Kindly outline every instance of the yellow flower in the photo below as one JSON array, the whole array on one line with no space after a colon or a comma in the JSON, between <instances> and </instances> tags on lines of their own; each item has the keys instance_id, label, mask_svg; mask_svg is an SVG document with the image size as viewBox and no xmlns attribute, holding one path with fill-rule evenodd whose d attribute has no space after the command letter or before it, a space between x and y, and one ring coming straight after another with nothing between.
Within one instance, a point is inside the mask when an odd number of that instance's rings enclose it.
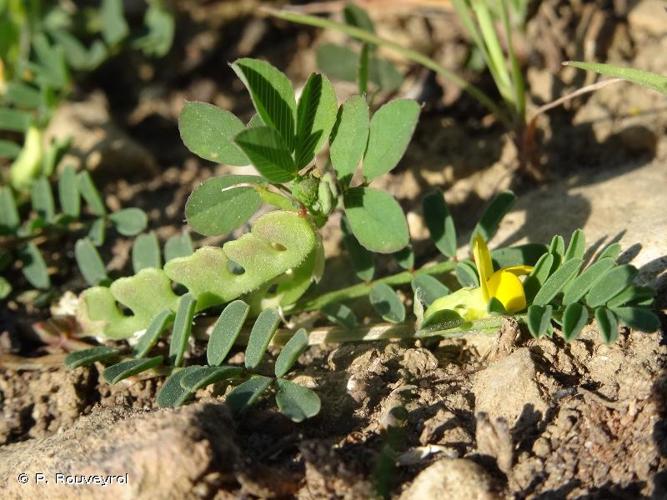
<instances>
[{"instance_id":1,"label":"yellow flower","mask_svg":"<svg viewBox=\"0 0 667 500\"><path fill-rule=\"evenodd\" d=\"M490 251L481 235L476 235L473 241L472 253L479 276L480 288L463 288L453 293L437 299L429 306L424 315L424 324L434 322L435 315L444 311L453 311L466 321L472 321L489 317L488 307L492 299L499 301L507 313L516 313L526 308L526 299L522 281L519 276L529 274L533 267L524 265L507 267L494 272Z\"/></svg>"},{"instance_id":2,"label":"yellow flower","mask_svg":"<svg viewBox=\"0 0 667 500\"><path fill-rule=\"evenodd\" d=\"M495 298L500 302L508 313L518 312L526 308L526 299L522 281L518 276L529 274L533 267L525 265L506 267L494 272L490 253L484 240L480 235L476 235L473 241L473 256L478 272L480 284L484 301L488 303Z\"/></svg>"}]
</instances>

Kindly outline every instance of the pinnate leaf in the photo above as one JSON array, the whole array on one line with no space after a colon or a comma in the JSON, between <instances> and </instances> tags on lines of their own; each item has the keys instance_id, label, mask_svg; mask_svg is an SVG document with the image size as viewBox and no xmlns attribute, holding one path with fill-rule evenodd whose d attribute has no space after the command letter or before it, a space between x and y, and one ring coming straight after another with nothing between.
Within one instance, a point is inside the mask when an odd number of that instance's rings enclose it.
<instances>
[{"instance_id":1,"label":"pinnate leaf","mask_svg":"<svg viewBox=\"0 0 667 500\"><path fill-rule=\"evenodd\" d=\"M597 307L603 305L608 301L624 290L632 281L637 273L637 269L630 265L621 265L613 268L604 273L593 285L587 295L585 300L590 307Z\"/></svg>"},{"instance_id":2,"label":"pinnate leaf","mask_svg":"<svg viewBox=\"0 0 667 500\"><path fill-rule=\"evenodd\" d=\"M111 384L114 384L124 379L156 367L162 363L163 359L164 358L160 355L149 358L129 359L108 367L104 370L103 375L105 381Z\"/></svg>"},{"instance_id":3,"label":"pinnate leaf","mask_svg":"<svg viewBox=\"0 0 667 500\"><path fill-rule=\"evenodd\" d=\"M305 329L301 328L293 335L281 350L276 361L274 370L276 377L283 377L292 367L298 358L305 350L308 346L308 334Z\"/></svg>"},{"instance_id":4,"label":"pinnate leaf","mask_svg":"<svg viewBox=\"0 0 667 500\"><path fill-rule=\"evenodd\" d=\"M236 341L246 319L249 311L249 306L241 300L236 300L227 305L220 315L214 326L209 339L207 349L207 360L209 365L213 366L217 366L221 364L227 356Z\"/></svg>"},{"instance_id":5,"label":"pinnate leaf","mask_svg":"<svg viewBox=\"0 0 667 500\"><path fill-rule=\"evenodd\" d=\"M321 401L315 392L307 388L284 379L278 378L276 381L277 388L276 397L276 402L281 413L285 415L295 422L301 422L318 414L321 407Z\"/></svg>"},{"instance_id":6,"label":"pinnate leaf","mask_svg":"<svg viewBox=\"0 0 667 500\"><path fill-rule=\"evenodd\" d=\"M565 339L569 342L575 339L579 334L582 329L588 322L589 316L586 307L579 303L575 302L568 305L565 309L563 315L563 334Z\"/></svg>"},{"instance_id":7,"label":"pinnate leaf","mask_svg":"<svg viewBox=\"0 0 667 500\"><path fill-rule=\"evenodd\" d=\"M575 277L582 263L582 259L573 259L566 262L551 275L537 293L532 304L544 306L548 304L557 296L570 280Z\"/></svg>"},{"instance_id":8,"label":"pinnate leaf","mask_svg":"<svg viewBox=\"0 0 667 500\"><path fill-rule=\"evenodd\" d=\"M179 298L178 305L174 321L169 351L169 356L170 360L174 366L181 366L188 343L192 327L192 322L194 317L196 306L196 301L191 294L187 293Z\"/></svg>"},{"instance_id":9,"label":"pinnate leaf","mask_svg":"<svg viewBox=\"0 0 667 500\"><path fill-rule=\"evenodd\" d=\"M227 396L225 401L234 414L240 414L257 401L266 390L272 383L272 378L259 375L253 375L250 379L235 387Z\"/></svg>"},{"instance_id":10,"label":"pinnate leaf","mask_svg":"<svg viewBox=\"0 0 667 500\"><path fill-rule=\"evenodd\" d=\"M98 361L103 362L116 358L119 354L119 350L108 346L97 346L92 348L76 351L68 354L64 361L65 366L70 369L77 368L81 366L88 366Z\"/></svg>"},{"instance_id":11,"label":"pinnate leaf","mask_svg":"<svg viewBox=\"0 0 667 500\"><path fill-rule=\"evenodd\" d=\"M280 322L280 317L278 313L275 309L265 309L260 313L251 330L245 353L245 366L249 369L253 369L257 367L263 358L270 342Z\"/></svg>"}]
</instances>

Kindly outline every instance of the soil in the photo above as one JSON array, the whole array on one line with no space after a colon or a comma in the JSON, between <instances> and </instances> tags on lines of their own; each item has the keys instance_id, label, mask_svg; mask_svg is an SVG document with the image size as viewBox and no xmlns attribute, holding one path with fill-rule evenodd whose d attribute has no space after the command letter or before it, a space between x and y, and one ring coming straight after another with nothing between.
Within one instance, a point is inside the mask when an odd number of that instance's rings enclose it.
<instances>
[{"instance_id":1,"label":"soil","mask_svg":"<svg viewBox=\"0 0 667 500\"><path fill-rule=\"evenodd\" d=\"M311 348L299 358L298 382L317 390L323 407L318 417L297 425L278 413L270 397L239 419L232 419L224 403L225 386L214 386L198 394L197 402L175 410L159 410L153 401L164 377L144 374L111 386L101 379L101 365L69 371L62 368L63 351L79 344L65 328L48 337L33 324L51 316L48 310L17 300L0 310L0 487L7 498L44 497L221 498L482 498L667 498L667 346L663 335L623 331L618 342L607 347L592 326L571 344L558 337L536 341L511 320L495 335L474 334L458 339L321 346ZM182 229L184 203L193 186L207 177L230 171L193 158L178 138L177 117L184 98L211 101L249 119L250 103L224 62L242 55L266 58L287 72L298 87L315 67L312 46L336 36L251 16L259 2L176 2L180 24L174 51L160 63L121 54L79 85L74 100L55 117L54 135L72 134L80 147L70 160L93 170L110 207L139 206L148 212L151 226L162 240ZM436 256L420 218L420 196L427 188L443 188L462 235L472 228L487 198L509 186L535 206L556 210L557 201L542 194L553 187L580 227L595 218L595 238L625 224L622 210L606 221L604 200L609 184L568 197L581 178L633 180L633 170L649 164L632 195L639 197L667 159L665 98L634 87L609 87L539 118L537 176L519 169L515 144L474 102L445 83L401 61L407 76L402 92L426 101L416 136L399 168L377 184L395 194L408 214L418 265ZM665 74L667 34L655 27L655 1L645 0L630 9L624 2L570 2L547 0L531 11L520 53L528 70L532 109L583 84L584 74L558 70L561 61L575 56L622 62ZM370 3L381 34L424 51L454 68L467 58L460 29L450 29L451 11L439 8L410 13ZM664 328L666 321L665 241L656 236L664 227L664 200L641 199L641 211L658 206L634 232L648 248ZM23 485L14 480L19 473L129 474L129 484L102 488ZM333 221L323 231L329 263L323 289L353 282ZM537 210L525 206L528 222L540 230L518 231L515 216L502 235L503 242L561 229L557 221L550 225ZM118 237L102 249L111 274L128 272L130 241ZM70 264L55 264L58 291L80 291L84 285ZM75 237L53 249L56 263L67 262ZM631 207L633 200L623 199L625 184L616 182L612 199ZM487 77L468 71L482 87L491 88ZM380 260L379 273L391 271L389 260Z\"/></svg>"}]
</instances>

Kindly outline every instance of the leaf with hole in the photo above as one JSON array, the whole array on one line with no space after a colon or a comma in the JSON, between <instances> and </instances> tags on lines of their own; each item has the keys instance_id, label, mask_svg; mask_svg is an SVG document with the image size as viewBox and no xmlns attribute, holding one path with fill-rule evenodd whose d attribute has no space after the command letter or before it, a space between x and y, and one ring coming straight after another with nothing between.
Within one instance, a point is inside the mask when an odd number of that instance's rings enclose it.
<instances>
[{"instance_id":1,"label":"leaf with hole","mask_svg":"<svg viewBox=\"0 0 667 500\"><path fill-rule=\"evenodd\" d=\"M296 142L295 160L297 169L301 169L310 163L328 139L337 117L337 98L333 86L325 76L317 74L312 74L306 83L299 99L297 107Z\"/></svg>"},{"instance_id":2,"label":"leaf with hole","mask_svg":"<svg viewBox=\"0 0 667 500\"><path fill-rule=\"evenodd\" d=\"M385 104L375 112L370 122L368 145L364 156L363 165L364 176L370 181L392 170L398 163L404 154L415 130L420 112L420 106L412 99L398 99Z\"/></svg>"},{"instance_id":3,"label":"leaf with hole","mask_svg":"<svg viewBox=\"0 0 667 500\"><path fill-rule=\"evenodd\" d=\"M276 377L283 377L291 369L298 358L308 347L308 334L305 329L301 328L292 336L282 349L279 354L275 364L274 371Z\"/></svg>"},{"instance_id":4,"label":"leaf with hole","mask_svg":"<svg viewBox=\"0 0 667 500\"><path fill-rule=\"evenodd\" d=\"M214 162L234 166L241 166L249 164L250 160L233 140L245 127L242 121L230 112L213 105L201 102L186 102L179 116L178 123L179 131L184 144L191 152L204 159Z\"/></svg>"},{"instance_id":5,"label":"leaf with hole","mask_svg":"<svg viewBox=\"0 0 667 500\"><path fill-rule=\"evenodd\" d=\"M132 263L134 272L137 273L142 269L153 268L158 269L162 267L160 247L156 234L152 231L149 233L145 233L138 236L134 241L132 247Z\"/></svg>"},{"instance_id":6,"label":"leaf with hole","mask_svg":"<svg viewBox=\"0 0 667 500\"><path fill-rule=\"evenodd\" d=\"M146 228L148 221L146 213L142 210L138 208L126 208L111 214L109 218L121 235L128 236L133 236L138 234Z\"/></svg>"},{"instance_id":7,"label":"leaf with hole","mask_svg":"<svg viewBox=\"0 0 667 500\"><path fill-rule=\"evenodd\" d=\"M406 311L404 306L397 293L388 285L384 283L378 283L372 287L369 295L369 299L376 312L385 320L394 323L399 323L405 320Z\"/></svg>"},{"instance_id":8,"label":"leaf with hole","mask_svg":"<svg viewBox=\"0 0 667 500\"><path fill-rule=\"evenodd\" d=\"M571 280L576 276L582 263L582 259L573 259L566 262L548 278L534 297L533 304L543 306L549 304L561 291L567 284Z\"/></svg>"},{"instance_id":9,"label":"leaf with hole","mask_svg":"<svg viewBox=\"0 0 667 500\"><path fill-rule=\"evenodd\" d=\"M268 180L273 183L283 183L291 181L297 175L297 167L292 158L288 145L280 135L274 129L265 126L251 128L241 132L235 137L235 141L246 154L255 168Z\"/></svg>"},{"instance_id":10,"label":"leaf with hole","mask_svg":"<svg viewBox=\"0 0 667 500\"><path fill-rule=\"evenodd\" d=\"M196 301L191 294L187 293L180 297L174 321L169 349L169 358L174 367L181 366L191 333L192 325L196 307Z\"/></svg>"},{"instance_id":11,"label":"leaf with hole","mask_svg":"<svg viewBox=\"0 0 667 500\"><path fill-rule=\"evenodd\" d=\"M290 381L279 378L276 380L277 390L275 398L280 412L288 417L295 422L301 422L306 419L313 417L319 413L321 406L321 402L318 396L314 391Z\"/></svg>"},{"instance_id":12,"label":"leaf with hole","mask_svg":"<svg viewBox=\"0 0 667 500\"><path fill-rule=\"evenodd\" d=\"M289 153L293 152L294 146L296 115L296 103L293 88L288 78L279 70L267 62L248 58L240 58L230 65L249 91L255 108L264 123L281 136Z\"/></svg>"},{"instance_id":13,"label":"leaf with hole","mask_svg":"<svg viewBox=\"0 0 667 500\"><path fill-rule=\"evenodd\" d=\"M331 134L330 145L330 158L339 179L343 184L348 184L361 160L366 149L369 131L369 111L367 101L362 96L352 96L340 108Z\"/></svg>"},{"instance_id":14,"label":"leaf with hole","mask_svg":"<svg viewBox=\"0 0 667 500\"><path fill-rule=\"evenodd\" d=\"M637 273L637 269L630 265L620 265L612 268L605 273L595 282L586 296L585 300L589 306L594 308L603 305L608 301L624 290L627 286L631 284Z\"/></svg>"},{"instance_id":15,"label":"leaf with hole","mask_svg":"<svg viewBox=\"0 0 667 500\"><path fill-rule=\"evenodd\" d=\"M103 378L107 383L114 384L124 379L138 374L161 365L163 360L163 356L159 355L154 357L149 358L129 359L110 366L105 369L103 373Z\"/></svg>"},{"instance_id":16,"label":"leaf with hole","mask_svg":"<svg viewBox=\"0 0 667 500\"><path fill-rule=\"evenodd\" d=\"M453 257L456 255L457 243L457 236L453 218L450 213L442 192L438 190L428 193L422 200L422 205L425 222L433 241L440 252L447 257Z\"/></svg>"},{"instance_id":17,"label":"leaf with hole","mask_svg":"<svg viewBox=\"0 0 667 500\"><path fill-rule=\"evenodd\" d=\"M209 385L220 381L238 377L242 374L243 370L241 367L231 366L203 366L196 370L192 370L180 379L180 383L182 388L192 393Z\"/></svg>"},{"instance_id":18,"label":"leaf with hole","mask_svg":"<svg viewBox=\"0 0 667 500\"><path fill-rule=\"evenodd\" d=\"M656 331L660 328L660 321L658 317L654 312L642 307L617 307L612 309L611 309L621 322L631 328L637 330L647 333L652 333Z\"/></svg>"},{"instance_id":19,"label":"leaf with hole","mask_svg":"<svg viewBox=\"0 0 667 500\"><path fill-rule=\"evenodd\" d=\"M260 196L252 186L267 182L262 177L241 175L226 175L207 180L193 191L186 204L185 213L188 222L198 233L209 236L225 235L247 222L254 213L258 210L262 203Z\"/></svg>"},{"instance_id":20,"label":"leaf with hole","mask_svg":"<svg viewBox=\"0 0 667 500\"><path fill-rule=\"evenodd\" d=\"M504 191L495 196L480 218L472 234L470 241L472 247L472 242L476 234L480 234L487 242L491 240L495 234L501 221L513 206L516 200L516 195L510 191Z\"/></svg>"},{"instance_id":21,"label":"leaf with hole","mask_svg":"<svg viewBox=\"0 0 667 500\"><path fill-rule=\"evenodd\" d=\"M538 339L545 335L551 323L552 315L552 305L543 306L537 305L532 305L528 307L527 316L527 323L530 333L534 338Z\"/></svg>"},{"instance_id":22,"label":"leaf with hole","mask_svg":"<svg viewBox=\"0 0 667 500\"><path fill-rule=\"evenodd\" d=\"M361 245L371 251L381 253L392 253L402 249L409 243L409 235L408 228L404 213L397 201L386 192L367 187L357 187L348 190L344 196L344 202L345 212L352 231Z\"/></svg>"},{"instance_id":23,"label":"leaf with hole","mask_svg":"<svg viewBox=\"0 0 667 500\"><path fill-rule=\"evenodd\" d=\"M245 366L249 369L255 369L259 364L263 358L270 342L280 322L280 316L275 309L265 309L260 313L251 330L248 341L245 353Z\"/></svg>"},{"instance_id":24,"label":"leaf with hole","mask_svg":"<svg viewBox=\"0 0 667 500\"><path fill-rule=\"evenodd\" d=\"M164 257L166 263L173 259L177 258L191 256L194 250L191 237L187 231L184 231L179 234L171 236L166 242L164 246Z\"/></svg>"},{"instance_id":25,"label":"leaf with hole","mask_svg":"<svg viewBox=\"0 0 667 500\"><path fill-rule=\"evenodd\" d=\"M271 384L273 380L272 378L259 375L253 375L250 379L235 387L228 394L225 401L234 414L239 414L243 412L249 407L255 403L268 388Z\"/></svg>"},{"instance_id":26,"label":"leaf with hole","mask_svg":"<svg viewBox=\"0 0 667 500\"><path fill-rule=\"evenodd\" d=\"M30 242L19 250L19 256L23 264L21 270L23 274L30 284L36 288L41 289L48 289L51 285L50 279L47 267L43 257L39 249L34 243Z\"/></svg>"},{"instance_id":27,"label":"leaf with hole","mask_svg":"<svg viewBox=\"0 0 667 500\"><path fill-rule=\"evenodd\" d=\"M428 274L422 273L418 273L410 284L414 294L416 293L418 288L422 290L422 299L425 305L429 306L433 301L450 293L450 289L436 278Z\"/></svg>"},{"instance_id":28,"label":"leaf with hole","mask_svg":"<svg viewBox=\"0 0 667 500\"><path fill-rule=\"evenodd\" d=\"M214 325L209 338L207 348L207 361L210 366L219 366L225 359L238 338L249 311L249 306L241 300L237 300L228 304L222 312Z\"/></svg>"},{"instance_id":29,"label":"leaf with hole","mask_svg":"<svg viewBox=\"0 0 667 500\"><path fill-rule=\"evenodd\" d=\"M600 307L595 310L595 319L599 330L606 344L612 344L618 337L618 320L613 312L605 307Z\"/></svg>"},{"instance_id":30,"label":"leaf with hole","mask_svg":"<svg viewBox=\"0 0 667 500\"><path fill-rule=\"evenodd\" d=\"M108 278L104 264L97 250L89 239L85 238L77 241L75 245L75 258L80 271L87 283L91 286L97 285L107 280Z\"/></svg>"},{"instance_id":31,"label":"leaf with hole","mask_svg":"<svg viewBox=\"0 0 667 500\"><path fill-rule=\"evenodd\" d=\"M91 348L73 352L67 355L64 361L65 366L70 369L74 369L83 366L89 366L96 362L105 362L117 358L121 352L118 349L107 346L97 346Z\"/></svg>"},{"instance_id":32,"label":"leaf with hole","mask_svg":"<svg viewBox=\"0 0 667 500\"><path fill-rule=\"evenodd\" d=\"M162 334L167 328L174 318L174 313L169 309L165 309L156 316L153 319L146 330L139 339L133 349L133 355L137 358L144 358L155 345Z\"/></svg>"}]
</instances>

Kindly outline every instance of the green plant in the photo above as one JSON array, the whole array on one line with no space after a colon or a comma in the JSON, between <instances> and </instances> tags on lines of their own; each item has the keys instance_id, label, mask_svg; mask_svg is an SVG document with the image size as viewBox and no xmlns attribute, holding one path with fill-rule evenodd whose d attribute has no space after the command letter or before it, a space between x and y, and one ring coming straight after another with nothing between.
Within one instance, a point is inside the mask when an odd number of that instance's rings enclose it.
<instances>
[{"instance_id":1,"label":"green plant","mask_svg":"<svg viewBox=\"0 0 667 500\"><path fill-rule=\"evenodd\" d=\"M65 167L57 180L57 196L55 196L49 179L44 176L38 177L32 184L29 201L20 196L21 203L17 203L17 197L8 186L0 186L0 272L6 274L18 267L28 283L38 290L47 291L51 288L51 281L46 261L39 247L61 238L68 238L74 234L87 233L87 238L77 243L76 255L79 260L81 246L89 245L88 253L100 259L94 246L103 244L108 226L113 226L121 235L132 236L143 231L147 223L146 213L136 208L128 208L109 214L88 172L77 173L72 167ZM6 277L0 276L0 300L7 298L12 292L12 286ZM92 275L90 259L86 259L82 265L82 273L88 278ZM97 272L97 281L107 279L103 265L102 270ZM82 210L81 198L85 203L86 211Z\"/></svg>"},{"instance_id":2,"label":"green plant","mask_svg":"<svg viewBox=\"0 0 667 500\"><path fill-rule=\"evenodd\" d=\"M49 151L58 152L65 148L65 144L44 145L43 132L55 110L72 89L74 72L90 72L126 46L142 50L146 55L160 57L166 54L171 45L174 29L174 20L159 0L149 1L145 16L145 33L131 34L123 12L122 0L104 0L99 9L79 8L72 3L8 0L0 3L0 112L0 129L9 135L0 139L0 159L13 160L7 179L15 190L27 192L35 178L42 176L50 176L57 161L48 155Z\"/></svg>"},{"instance_id":3,"label":"green plant","mask_svg":"<svg viewBox=\"0 0 667 500\"><path fill-rule=\"evenodd\" d=\"M570 66L589 71L593 71L605 76L608 76L625 80L658 92L667 95L667 77L650 72L638 69L608 64L571 61L566 61L563 65Z\"/></svg>"},{"instance_id":4,"label":"green plant","mask_svg":"<svg viewBox=\"0 0 667 500\"><path fill-rule=\"evenodd\" d=\"M654 291L633 285L634 267L614 264L621 246L614 244L605 249L589 267L582 271L585 243L581 230L574 233L567 247L559 235L549 245L531 244L488 251L487 245L517 198L511 192L501 192L488 206L470 236L473 259L456 260L458 233L441 191L429 192L423 199L424 218L435 246L447 260L416 269L403 212L391 195L368 186L372 180L391 170L399 161L415 128L419 107L412 101L399 99L386 104L370 117L365 98L354 95L339 107L331 84L322 75L311 75L297 103L287 77L266 62L241 58L231 66L250 92L257 114L245 125L231 113L204 103L186 103L178 123L185 146L202 158L234 165L253 164L261 175L228 175L210 179L195 189L185 207L186 216L193 229L205 235L225 235L246 223L264 203L278 209L258 216L249 232L218 247L204 246L193 252L189 242L175 241L180 250L163 265L156 236L143 234L134 243L135 275L90 288L80 295L79 320L86 334L129 341L134 350L101 346L69 355L68 366L122 360L106 368L103 375L110 383L158 367L169 375L158 396L160 406L174 406L185 402L200 388L218 381L234 386L226 399L235 411L243 411L273 385L279 409L296 422L319 412L319 398L311 391L284 378L307 344L460 335L473 331L495 331L506 316L516 317L537 337L554 334L553 322L560 326L566 340L571 342L594 315L606 342L616 339L619 323L648 331L657 329L657 317L649 310ZM325 260L318 231L335 210L341 210L344 241L360 283L319 295L303 295L322 274ZM190 337L198 337L206 314L220 313L208 340L206 363L184 366ZM336 326L310 331L277 330L283 315L296 319L303 311L317 311ZM384 322L362 327L348 303L366 297ZM376 254L390 254L405 271L374 280ZM244 366L222 365L235 344L246 343ZM273 376L268 377L264 355L271 344L284 346L275 362ZM411 285L413 301L412 319L395 287ZM453 292L435 276L454 272L462 287ZM317 155L329 141L329 157L323 168L317 168ZM172 337L164 343L159 341L170 328ZM256 316L248 334L246 323Z\"/></svg>"}]
</instances>

